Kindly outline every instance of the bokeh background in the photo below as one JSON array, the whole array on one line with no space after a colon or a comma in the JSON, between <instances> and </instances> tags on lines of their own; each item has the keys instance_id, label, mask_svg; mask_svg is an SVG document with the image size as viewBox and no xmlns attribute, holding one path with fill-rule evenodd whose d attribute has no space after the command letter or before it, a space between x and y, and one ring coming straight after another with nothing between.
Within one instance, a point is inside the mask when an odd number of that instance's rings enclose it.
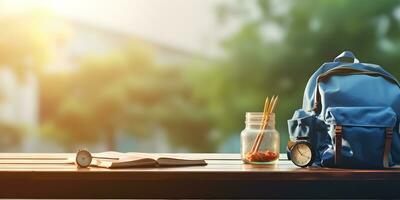
<instances>
[{"instance_id":1,"label":"bokeh background","mask_svg":"<svg viewBox=\"0 0 400 200\"><path fill-rule=\"evenodd\" d=\"M278 94L280 98L277 114L277 127L281 134L282 152L288 139L286 121L302 103L302 95L309 76L324 62L330 61L344 50L352 50L361 61L380 64L396 76L400 76L400 0L254 0L240 1L230 0L88 0L80 1L38 0L22 1L0 0L0 152L70 152L82 147L94 151L116 150L126 152L138 151L153 152L239 152L240 132L244 127L244 116L246 111L261 111L265 97Z\"/></svg>"}]
</instances>

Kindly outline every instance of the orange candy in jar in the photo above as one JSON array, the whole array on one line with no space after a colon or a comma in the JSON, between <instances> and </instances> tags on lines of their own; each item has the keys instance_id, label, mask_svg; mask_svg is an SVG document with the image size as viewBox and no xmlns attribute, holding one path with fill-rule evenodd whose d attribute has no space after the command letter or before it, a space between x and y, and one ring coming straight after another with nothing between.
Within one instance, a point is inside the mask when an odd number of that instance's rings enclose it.
<instances>
[{"instance_id":1,"label":"orange candy in jar","mask_svg":"<svg viewBox=\"0 0 400 200\"><path fill-rule=\"evenodd\" d=\"M279 132L275 128L275 113L270 113L268 124L263 130L262 128L263 124L262 119L264 114L260 112L248 112L246 114L245 129L241 133L241 154L243 163L256 164L270 164L274 163L279 159L280 141L280 137ZM258 141L258 148L256 151L254 148L256 141ZM262 137L259 136L262 134Z\"/></svg>"},{"instance_id":2,"label":"orange candy in jar","mask_svg":"<svg viewBox=\"0 0 400 200\"><path fill-rule=\"evenodd\" d=\"M246 155L246 161L251 162L269 162L276 161L279 157L279 153L270 151L266 150L268 151L262 152L248 152Z\"/></svg>"}]
</instances>

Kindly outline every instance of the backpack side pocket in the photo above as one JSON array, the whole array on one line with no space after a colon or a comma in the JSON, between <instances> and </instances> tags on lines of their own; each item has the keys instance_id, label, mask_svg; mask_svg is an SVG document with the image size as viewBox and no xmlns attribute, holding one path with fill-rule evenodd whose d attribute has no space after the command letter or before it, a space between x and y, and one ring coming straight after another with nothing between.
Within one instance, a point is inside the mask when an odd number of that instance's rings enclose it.
<instances>
[{"instance_id":1,"label":"backpack side pocket","mask_svg":"<svg viewBox=\"0 0 400 200\"><path fill-rule=\"evenodd\" d=\"M324 135L327 135L327 129L325 123L321 120L318 119L314 112L307 112L301 109L296 111L293 116L292 119L288 120L288 129L290 141L295 142L299 138L307 138L310 142L316 156L314 163L316 165L320 165L320 159L319 152L321 140L324 140ZM287 147L287 155L290 160L290 151Z\"/></svg>"}]
</instances>

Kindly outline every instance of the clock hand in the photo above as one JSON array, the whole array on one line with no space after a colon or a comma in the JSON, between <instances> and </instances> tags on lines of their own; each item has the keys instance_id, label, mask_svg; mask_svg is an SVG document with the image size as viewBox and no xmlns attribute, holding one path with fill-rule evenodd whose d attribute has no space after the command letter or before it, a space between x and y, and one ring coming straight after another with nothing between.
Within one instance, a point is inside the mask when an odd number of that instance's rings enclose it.
<instances>
[{"instance_id":1,"label":"clock hand","mask_svg":"<svg viewBox=\"0 0 400 200\"><path fill-rule=\"evenodd\" d=\"M310 157L305 155L301 152L299 148L296 148L296 149L299 153L300 155L305 157L309 159L312 157Z\"/></svg>"},{"instance_id":2,"label":"clock hand","mask_svg":"<svg viewBox=\"0 0 400 200\"><path fill-rule=\"evenodd\" d=\"M302 157L303 156L304 156L300 150L298 149L300 148L296 148L296 149Z\"/></svg>"}]
</instances>

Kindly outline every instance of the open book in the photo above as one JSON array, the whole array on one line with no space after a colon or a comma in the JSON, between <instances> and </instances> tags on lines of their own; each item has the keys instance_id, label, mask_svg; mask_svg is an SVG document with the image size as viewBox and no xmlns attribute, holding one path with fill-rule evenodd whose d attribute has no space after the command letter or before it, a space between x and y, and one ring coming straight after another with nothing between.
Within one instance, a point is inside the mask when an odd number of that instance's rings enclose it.
<instances>
[{"instance_id":1,"label":"open book","mask_svg":"<svg viewBox=\"0 0 400 200\"><path fill-rule=\"evenodd\" d=\"M206 160L193 159L182 157L165 157L157 156L156 154L140 153L130 153L108 152L98 153L93 155L94 157L111 158L113 159L102 159L94 158L92 162L93 166L109 168L124 168L145 167L157 167L180 166L198 166L207 165Z\"/></svg>"}]
</instances>

